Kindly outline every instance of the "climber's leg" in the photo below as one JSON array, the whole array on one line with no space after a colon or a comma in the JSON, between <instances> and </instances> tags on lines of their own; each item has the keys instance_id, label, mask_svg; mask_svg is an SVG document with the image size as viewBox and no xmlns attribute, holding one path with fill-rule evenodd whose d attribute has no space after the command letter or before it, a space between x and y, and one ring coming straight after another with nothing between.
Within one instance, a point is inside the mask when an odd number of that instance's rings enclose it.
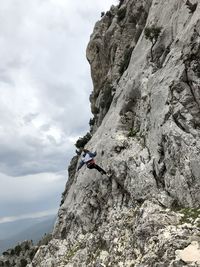
<instances>
[{"instance_id":1,"label":"climber's leg","mask_svg":"<svg viewBox=\"0 0 200 267\"><path fill-rule=\"evenodd\" d=\"M101 174L106 174L106 171L101 168L101 167L94 163L92 164L91 164L88 166L86 166L90 169L94 169L98 170Z\"/></svg>"},{"instance_id":2,"label":"climber's leg","mask_svg":"<svg viewBox=\"0 0 200 267\"><path fill-rule=\"evenodd\" d=\"M101 167L96 164L94 164L94 168L98 170L101 174L106 174L106 171L101 168Z\"/></svg>"}]
</instances>

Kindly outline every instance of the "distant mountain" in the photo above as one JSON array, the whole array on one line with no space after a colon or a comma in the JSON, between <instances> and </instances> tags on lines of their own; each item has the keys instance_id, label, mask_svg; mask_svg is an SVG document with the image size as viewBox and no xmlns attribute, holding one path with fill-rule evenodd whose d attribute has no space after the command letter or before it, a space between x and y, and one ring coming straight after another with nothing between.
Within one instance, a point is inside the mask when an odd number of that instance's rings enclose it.
<instances>
[{"instance_id":1,"label":"distant mountain","mask_svg":"<svg viewBox=\"0 0 200 267\"><path fill-rule=\"evenodd\" d=\"M38 242L45 233L48 233L52 231L55 220L55 216L48 216L46 217L45 217L34 219L21 220L0 225L0 253L14 246L19 242L26 240L33 240L34 243ZM7 239L6 237L7 234Z\"/></svg>"},{"instance_id":2,"label":"distant mountain","mask_svg":"<svg viewBox=\"0 0 200 267\"><path fill-rule=\"evenodd\" d=\"M47 216L36 218L31 218L18 220L11 222L1 223L0 226L0 240L8 239L13 236L19 233L24 231L24 230L33 226L38 223L43 222L55 217L54 215L50 215L52 216Z\"/></svg>"}]
</instances>

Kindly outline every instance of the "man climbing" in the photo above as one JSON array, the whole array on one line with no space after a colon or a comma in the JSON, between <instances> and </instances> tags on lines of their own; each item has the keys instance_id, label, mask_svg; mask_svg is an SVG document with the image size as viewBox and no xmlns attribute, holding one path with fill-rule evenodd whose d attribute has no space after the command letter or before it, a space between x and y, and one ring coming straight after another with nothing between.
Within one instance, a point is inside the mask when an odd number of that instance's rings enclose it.
<instances>
[{"instance_id":1,"label":"man climbing","mask_svg":"<svg viewBox=\"0 0 200 267\"><path fill-rule=\"evenodd\" d=\"M96 152L93 153L86 149L81 150L84 152L83 156L78 167L77 171L79 171L84 164L86 164L87 168L91 169L95 169L99 171L102 175L107 173L106 172L105 170L104 170L99 166L95 163L94 158L96 156Z\"/></svg>"}]
</instances>

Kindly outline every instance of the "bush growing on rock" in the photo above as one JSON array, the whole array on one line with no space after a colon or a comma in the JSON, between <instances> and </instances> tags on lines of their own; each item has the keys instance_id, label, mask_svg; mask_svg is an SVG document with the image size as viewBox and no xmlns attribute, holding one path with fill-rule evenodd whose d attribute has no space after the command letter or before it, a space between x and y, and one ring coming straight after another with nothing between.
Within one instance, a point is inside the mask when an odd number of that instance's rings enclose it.
<instances>
[{"instance_id":1,"label":"bush growing on rock","mask_svg":"<svg viewBox=\"0 0 200 267\"><path fill-rule=\"evenodd\" d=\"M117 13L118 17L118 22L122 21L125 17L126 15L126 7L122 7L124 8L119 9Z\"/></svg>"},{"instance_id":2,"label":"bush growing on rock","mask_svg":"<svg viewBox=\"0 0 200 267\"><path fill-rule=\"evenodd\" d=\"M181 223L195 223L193 222L197 219L200 219L200 209L198 208L184 208L180 210L180 214L181 213L184 215L181 220ZM200 227L200 220L198 223L198 227Z\"/></svg>"},{"instance_id":3,"label":"bush growing on rock","mask_svg":"<svg viewBox=\"0 0 200 267\"><path fill-rule=\"evenodd\" d=\"M89 125L92 126L95 124L95 117L91 118L89 121Z\"/></svg>"},{"instance_id":4,"label":"bush growing on rock","mask_svg":"<svg viewBox=\"0 0 200 267\"><path fill-rule=\"evenodd\" d=\"M105 15L110 18L112 18L112 13L109 11L107 11Z\"/></svg>"},{"instance_id":5,"label":"bush growing on rock","mask_svg":"<svg viewBox=\"0 0 200 267\"><path fill-rule=\"evenodd\" d=\"M78 148L83 148L88 142L91 138L91 134L89 133L88 132L85 136L81 137L76 141L75 146Z\"/></svg>"},{"instance_id":6,"label":"bush growing on rock","mask_svg":"<svg viewBox=\"0 0 200 267\"><path fill-rule=\"evenodd\" d=\"M26 243L24 248L25 250L29 250L30 248L29 244L27 243Z\"/></svg>"},{"instance_id":7,"label":"bush growing on rock","mask_svg":"<svg viewBox=\"0 0 200 267\"><path fill-rule=\"evenodd\" d=\"M21 250L22 250L20 245L17 245L14 249L15 251L15 253L18 257L20 254Z\"/></svg>"},{"instance_id":8,"label":"bush growing on rock","mask_svg":"<svg viewBox=\"0 0 200 267\"><path fill-rule=\"evenodd\" d=\"M161 32L162 28L163 27L158 27L154 25L150 26L152 27L146 27L145 30L145 37L151 41L153 43L155 43L157 40Z\"/></svg>"},{"instance_id":9,"label":"bush growing on rock","mask_svg":"<svg viewBox=\"0 0 200 267\"><path fill-rule=\"evenodd\" d=\"M128 133L128 137L134 137L137 133L138 131L135 129L131 128Z\"/></svg>"},{"instance_id":10,"label":"bush growing on rock","mask_svg":"<svg viewBox=\"0 0 200 267\"><path fill-rule=\"evenodd\" d=\"M20 267L26 267L28 263L27 260L23 259L21 259L20 262Z\"/></svg>"},{"instance_id":11,"label":"bush growing on rock","mask_svg":"<svg viewBox=\"0 0 200 267\"><path fill-rule=\"evenodd\" d=\"M38 243L37 245L39 246L46 245L50 242L52 238L52 234L50 233L47 234L46 233Z\"/></svg>"},{"instance_id":12,"label":"bush growing on rock","mask_svg":"<svg viewBox=\"0 0 200 267\"><path fill-rule=\"evenodd\" d=\"M137 22L138 19L136 14L131 14L128 18L128 22L131 23L135 24L136 26Z\"/></svg>"},{"instance_id":13,"label":"bush growing on rock","mask_svg":"<svg viewBox=\"0 0 200 267\"><path fill-rule=\"evenodd\" d=\"M94 114L98 114L99 112L99 108L97 108L96 105L93 109L92 107L92 113Z\"/></svg>"},{"instance_id":14,"label":"bush growing on rock","mask_svg":"<svg viewBox=\"0 0 200 267\"><path fill-rule=\"evenodd\" d=\"M162 28L163 27L159 27L155 25L153 25L149 27L146 27L144 32L145 36L146 39L151 41L152 44L151 49L151 56L152 62L154 58L153 55L153 49L158 39L158 38L160 35Z\"/></svg>"},{"instance_id":15,"label":"bush growing on rock","mask_svg":"<svg viewBox=\"0 0 200 267\"><path fill-rule=\"evenodd\" d=\"M194 13L197 7L197 3L192 4L189 0L187 0L186 3L188 9L190 10L189 13Z\"/></svg>"},{"instance_id":16,"label":"bush growing on rock","mask_svg":"<svg viewBox=\"0 0 200 267\"><path fill-rule=\"evenodd\" d=\"M4 251L2 254L2 255L7 256L9 255L9 252L8 251Z\"/></svg>"},{"instance_id":17,"label":"bush growing on rock","mask_svg":"<svg viewBox=\"0 0 200 267\"><path fill-rule=\"evenodd\" d=\"M37 249L33 250L35 249L32 249L29 254L29 256L31 260L32 261L37 251Z\"/></svg>"},{"instance_id":18,"label":"bush growing on rock","mask_svg":"<svg viewBox=\"0 0 200 267\"><path fill-rule=\"evenodd\" d=\"M119 3L118 8L120 8L124 1L125 0L119 0Z\"/></svg>"}]
</instances>

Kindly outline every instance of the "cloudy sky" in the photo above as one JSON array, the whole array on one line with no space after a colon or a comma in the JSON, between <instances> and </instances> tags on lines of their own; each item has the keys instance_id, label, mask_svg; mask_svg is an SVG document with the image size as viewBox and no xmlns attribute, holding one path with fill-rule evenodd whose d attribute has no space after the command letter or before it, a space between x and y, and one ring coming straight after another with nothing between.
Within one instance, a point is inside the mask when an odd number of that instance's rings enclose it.
<instances>
[{"instance_id":1,"label":"cloudy sky","mask_svg":"<svg viewBox=\"0 0 200 267\"><path fill-rule=\"evenodd\" d=\"M74 143L77 138L85 134L88 129L88 123L90 116L89 95L92 89L89 66L85 57L85 50L95 23L100 17L101 11L107 11L112 4L116 4L118 0L1 0L0 9L0 134L0 223L33 216L38 216L55 213L59 205L62 192L67 179L67 165L74 152Z\"/></svg>"}]
</instances>

